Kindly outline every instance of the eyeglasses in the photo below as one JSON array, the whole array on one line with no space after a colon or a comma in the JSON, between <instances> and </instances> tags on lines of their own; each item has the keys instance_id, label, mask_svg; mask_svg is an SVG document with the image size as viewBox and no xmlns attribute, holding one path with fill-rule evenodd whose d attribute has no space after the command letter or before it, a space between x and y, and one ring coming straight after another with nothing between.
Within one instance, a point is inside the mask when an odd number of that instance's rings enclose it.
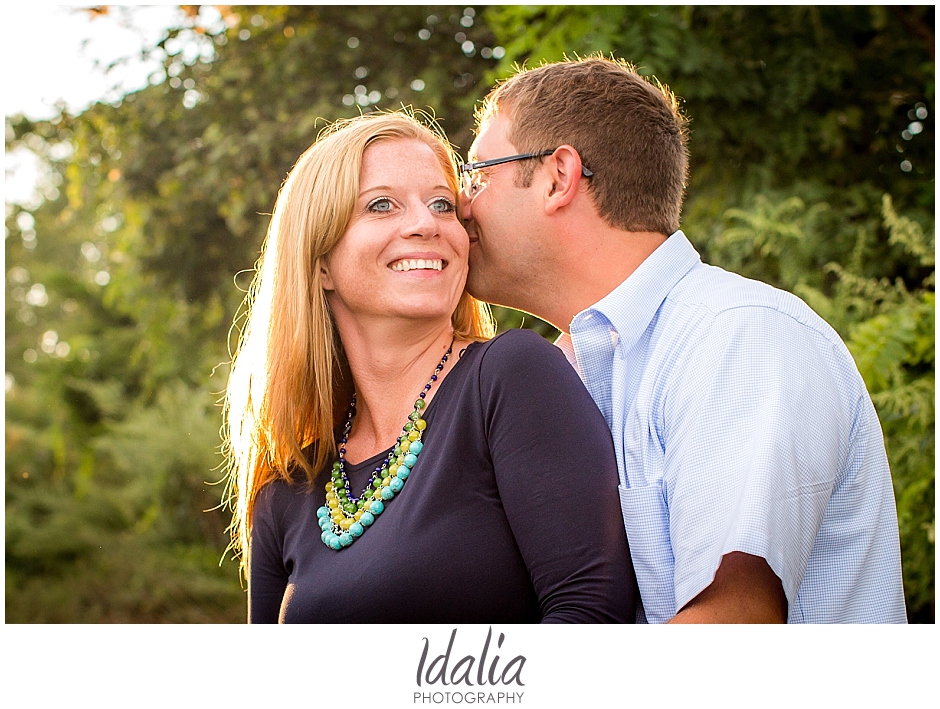
<instances>
[{"instance_id":1,"label":"eyeglasses","mask_svg":"<svg viewBox=\"0 0 940 709\"><path fill-rule=\"evenodd\" d=\"M515 161L545 157L554 153L558 148L533 153L520 154L483 161L460 164L461 182L461 190L469 196L473 197L486 187L488 182L486 173L480 172L481 169ZM594 173L582 164L582 175L587 178L593 177Z\"/></svg>"}]
</instances>

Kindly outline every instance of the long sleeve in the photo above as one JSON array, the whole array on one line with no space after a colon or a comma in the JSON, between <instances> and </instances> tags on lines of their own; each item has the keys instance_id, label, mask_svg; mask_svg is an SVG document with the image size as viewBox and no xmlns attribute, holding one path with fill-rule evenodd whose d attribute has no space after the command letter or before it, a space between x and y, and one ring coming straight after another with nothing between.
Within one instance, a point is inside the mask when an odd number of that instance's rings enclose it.
<instances>
[{"instance_id":1,"label":"long sleeve","mask_svg":"<svg viewBox=\"0 0 940 709\"><path fill-rule=\"evenodd\" d=\"M483 359L480 381L480 398L485 417L485 432L503 507L537 594L543 622L635 622L635 580L618 502L618 477L612 442L606 423L577 376L560 351L532 332L518 331L505 334L490 346Z\"/></svg>"},{"instance_id":2,"label":"long sleeve","mask_svg":"<svg viewBox=\"0 0 940 709\"><path fill-rule=\"evenodd\" d=\"M278 483L271 483L261 491L254 506L252 530L249 544L248 601L248 623L278 623L281 605L288 582L289 575L284 565L282 552L283 540L279 531L276 515L277 491Z\"/></svg>"}]
</instances>

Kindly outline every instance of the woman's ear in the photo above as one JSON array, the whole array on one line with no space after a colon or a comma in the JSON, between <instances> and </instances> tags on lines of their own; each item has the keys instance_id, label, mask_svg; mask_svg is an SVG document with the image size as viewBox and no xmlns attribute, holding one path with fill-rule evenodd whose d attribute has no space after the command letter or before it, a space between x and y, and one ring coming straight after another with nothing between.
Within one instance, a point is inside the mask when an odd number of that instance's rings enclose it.
<instances>
[{"instance_id":1,"label":"woman's ear","mask_svg":"<svg viewBox=\"0 0 940 709\"><path fill-rule=\"evenodd\" d=\"M332 279L330 275L327 260L325 258L321 259L318 267L320 275L320 284L324 291L331 291L335 289Z\"/></svg>"}]
</instances>

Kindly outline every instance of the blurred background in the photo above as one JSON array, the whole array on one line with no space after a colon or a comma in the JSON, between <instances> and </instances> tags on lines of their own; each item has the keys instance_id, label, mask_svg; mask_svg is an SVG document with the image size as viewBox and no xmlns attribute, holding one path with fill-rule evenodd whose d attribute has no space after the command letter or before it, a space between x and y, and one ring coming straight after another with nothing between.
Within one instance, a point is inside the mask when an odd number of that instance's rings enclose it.
<instances>
[{"instance_id":1,"label":"blurred background","mask_svg":"<svg viewBox=\"0 0 940 709\"><path fill-rule=\"evenodd\" d=\"M219 507L221 399L234 340L230 325L246 293L278 188L292 165L326 121L403 104L432 111L462 155L471 144L473 106L513 65L599 51L626 59L675 90L691 120L691 178L681 226L706 261L795 292L831 323L850 346L882 420L898 504L906 597L910 622L934 622L935 516L934 8L825 6L709 7L521 6L179 6L139 27L116 5L82 10L86 24L121 17L137 38L113 65L95 69L103 84L95 102L61 101L45 113L18 108L6 114L5 249L6 621L13 623L239 623L245 619L245 594L234 560L226 553L228 513ZM527 326L551 338L555 330L530 316L498 308L500 328ZM6 73L25 76L28 57L12 57ZM35 34L36 27L7 25L7 33Z\"/></svg>"}]
</instances>

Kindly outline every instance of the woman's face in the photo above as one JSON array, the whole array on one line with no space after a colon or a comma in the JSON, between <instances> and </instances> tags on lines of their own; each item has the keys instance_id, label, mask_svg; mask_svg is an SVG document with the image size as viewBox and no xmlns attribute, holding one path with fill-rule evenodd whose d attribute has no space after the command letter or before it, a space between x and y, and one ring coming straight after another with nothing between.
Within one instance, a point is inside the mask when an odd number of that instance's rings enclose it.
<instances>
[{"instance_id":1,"label":"woman's face","mask_svg":"<svg viewBox=\"0 0 940 709\"><path fill-rule=\"evenodd\" d=\"M430 147L416 139L392 139L371 144L363 154L359 193L351 222L341 240L325 259L322 281L331 309L338 323L390 317L408 319L449 321L465 286L469 245L468 236L457 216L455 196L448 185L443 168Z\"/></svg>"}]
</instances>

